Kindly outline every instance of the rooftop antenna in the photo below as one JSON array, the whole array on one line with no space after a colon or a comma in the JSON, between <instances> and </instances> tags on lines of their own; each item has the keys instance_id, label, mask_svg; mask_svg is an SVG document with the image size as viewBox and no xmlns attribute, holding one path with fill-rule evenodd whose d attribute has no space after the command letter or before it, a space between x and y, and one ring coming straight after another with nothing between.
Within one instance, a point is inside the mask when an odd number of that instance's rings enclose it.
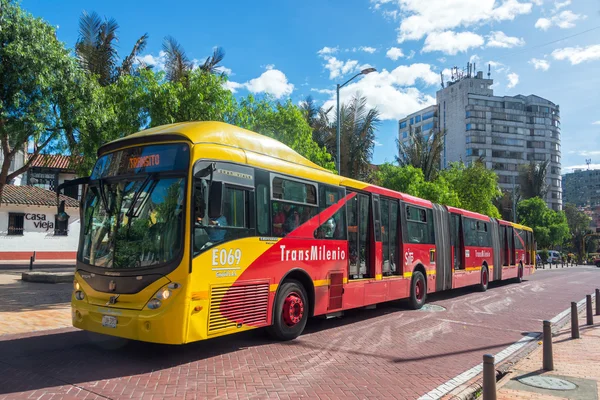
<instances>
[{"instance_id":1,"label":"rooftop antenna","mask_svg":"<svg viewBox=\"0 0 600 400\"><path fill-rule=\"evenodd\" d=\"M491 73L491 64L488 64L488 72L487 76L488 74L488 79L490 79Z\"/></svg>"},{"instance_id":2,"label":"rooftop antenna","mask_svg":"<svg viewBox=\"0 0 600 400\"><path fill-rule=\"evenodd\" d=\"M440 72L441 83L441 87L444 88L444 83L443 72Z\"/></svg>"},{"instance_id":3,"label":"rooftop antenna","mask_svg":"<svg viewBox=\"0 0 600 400\"><path fill-rule=\"evenodd\" d=\"M590 159L586 159L585 161L587 165L588 170L590 169L590 165L592 160Z\"/></svg>"}]
</instances>

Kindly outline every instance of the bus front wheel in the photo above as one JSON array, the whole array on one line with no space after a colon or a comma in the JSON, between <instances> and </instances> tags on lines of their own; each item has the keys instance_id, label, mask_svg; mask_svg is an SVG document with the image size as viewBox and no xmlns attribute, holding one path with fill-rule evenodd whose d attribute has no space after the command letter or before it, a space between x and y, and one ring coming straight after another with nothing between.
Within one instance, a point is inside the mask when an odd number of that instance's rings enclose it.
<instances>
[{"instance_id":1,"label":"bus front wheel","mask_svg":"<svg viewBox=\"0 0 600 400\"><path fill-rule=\"evenodd\" d=\"M487 266L484 265L481 269L481 281L478 287L479 291L483 292L487 291L489 282L489 274Z\"/></svg>"},{"instance_id":2,"label":"bus front wheel","mask_svg":"<svg viewBox=\"0 0 600 400\"><path fill-rule=\"evenodd\" d=\"M278 290L274 305L272 325L267 328L269 335L277 340L285 341L294 339L302 333L306 325L310 308L308 302L308 298L305 288L297 281L291 280L283 283Z\"/></svg>"},{"instance_id":3,"label":"bus front wheel","mask_svg":"<svg viewBox=\"0 0 600 400\"><path fill-rule=\"evenodd\" d=\"M427 295L426 282L423 274L419 271L415 271L412 276L410 296L409 303L411 309L420 309L425 303Z\"/></svg>"}]
</instances>

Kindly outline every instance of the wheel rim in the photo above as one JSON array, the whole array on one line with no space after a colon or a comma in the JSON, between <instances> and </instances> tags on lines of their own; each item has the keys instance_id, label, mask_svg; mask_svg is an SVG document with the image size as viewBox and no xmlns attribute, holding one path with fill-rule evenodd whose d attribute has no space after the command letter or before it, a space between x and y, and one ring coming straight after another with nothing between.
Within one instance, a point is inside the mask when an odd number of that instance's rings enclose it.
<instances>
[{"instance_id":1,"label":"wheel rim","mask_svg":"<svg viewBox=\"0 0 600 400\"><path fill-rule=\"evenodd\" d=\"M425 290L424 289L424 283L422 280L418 280L416 283L415 290L415 295L417 300L420 301L423 299Z\"/></svg>"},{"instance_id":2,"label":"wheel rim","mask_svg":"<svg viewBox=\"0 0 600 400\"><path fill-rule=\"evenodd\" d=\"M487 286L488 282L487 270L485 269L484 268L483 275L483 279L482 277L483 285L486 286Z\"/></svg>"},{"instance_id":3,"label":"wheel rim","mask_svg":"<svg viewBox=\"0 0 600 400\"><path fill-rule=\"evenodd\" d=\"M295 292L291 292L286 298L284 302L283 307L282 313L283 319L286 325L291 327L297 324L301 321L304 314L304 304L302 299L300 295Z\"/></svg>"}]
</instances>

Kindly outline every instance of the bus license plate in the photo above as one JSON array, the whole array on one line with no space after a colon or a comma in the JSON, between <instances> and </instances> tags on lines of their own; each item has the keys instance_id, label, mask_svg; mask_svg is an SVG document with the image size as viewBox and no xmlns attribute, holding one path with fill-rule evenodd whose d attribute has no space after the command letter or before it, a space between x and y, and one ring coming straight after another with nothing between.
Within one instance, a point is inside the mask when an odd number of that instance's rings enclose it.
<instances>
[{"instance_id":1,"label":"bus license plate","mask_svg":"<svg viewBox=\"0 0 600 400\"><path fill-rule=\"evenodd\" d=\"M116 328L117 324L117 318L112 316L106 316L106 315L102 317L102 326L105 327L112 328Z\"/></svg>"}]
</instances>

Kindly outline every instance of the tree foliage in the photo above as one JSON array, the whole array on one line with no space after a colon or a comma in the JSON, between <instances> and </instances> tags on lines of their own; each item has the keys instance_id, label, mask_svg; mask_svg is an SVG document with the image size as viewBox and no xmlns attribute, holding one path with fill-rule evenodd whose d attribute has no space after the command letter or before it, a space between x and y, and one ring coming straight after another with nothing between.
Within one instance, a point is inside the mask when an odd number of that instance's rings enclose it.
<instances>
[{"instance_id":1,"label":"tree foliage","mask_svg":"<svg viewBox=\"0 0 600 400\"><path fill-rule=\"evenodd\" d=\"M3 158L0 174L0 199L3 186L26 171L39 154L64 145L63 139L65 129L74 129L84 116L89 115L86 109L93 90L88 84L85 76L62 43L56 39L54 28L43 21L25 12L14 1L0 0L0 141ZM33 152L24 165L9 174L10 164L19 151L27 151L29 143L33 143Z\"/></svg>"},{"instance_id":2,"label":"tree foliage","mask_svg":"<svg viewBox=\"0 0 600 400\"><path fill-rule=\"evenodd\" d=\"M268 98L258 100L250 94L248 97L241 99L231 123L276 139L287 145L311 161L334 172L335 166L330 155L325 148L318 145L312 138L312 130L306 121L301 109L289 100L283 103L275 102Z\"/></svg>"},{"instance_id":3,"label":"tree foliage","mask_svg":"<svg viewBox=\"0 0 600 400\"><path fill-rule=\"evenodd\" d=\"M458 194L450 184L443 176L439 176L435 181L426 181L422 170L414 167L411 165L401 167L386 163L379 166L376 176L376 182L383 187L429 200L436 203L457 207L461 206Z\"/></svg>"},{"instance_id":4,"label":"tree foliage","mask_svg":"<svg viewBox=\"0 0 600 400\"><path fill-rule=\"evenodd\" d=\"M137 57L146 47L148 38L147 34L142 35L135 43L130 53L120 64L117 49L118 33L119 26L115 19L101 18L96 12L88 13L84 11L79 20L79 36L74 49L82 68L97 77L98 81L102 86L106 86L116 81L119 77L133 73Z\"/></svg>"},{"instance_id":5,"label":"tree foliage","mask_svg":"<svg viewBox=\"0 0 600 400\"><path fill-rule=\"evenodd\" d=\"M568 248L578 254L580 260L584 259L584 253L583 242L585 234L591 232L590 225L591 218L581 211L579 211L575 205L571 203L566 203L564 206L564 211L569 229L570 233L570 237L567 244ZM594 241L592 237L589 237L586 242L586 250L593 246Z\"/></svg>"},{"instance_id":6,"label":"tree foliage","mask_svg":"<svg viewBox=\"0 0 600 400\"><path fill-rule=\"evenodd\" d=\"M520 195L523 199L527 199L535 197L545 198L548 187L546 180L547 170L549 163L548 159L546 161L539 163L532 161L529 164L521 166L519 172L519 181Z\"/></svg>"},{"instance_id":7,"label":"tree foliage","mask_svg":"<svg viewBox=\"0 0 600 400\"><path fill-rule=\"evenodd\" d=\"M439 171L444 144L444 133L440 132L434 132L430 135L425 135L421 133L416 133L410 126L407 141L396 140L399 156L396 157L396 160L400 166L412 166L422 170L426 181L431 181L435 180Z\"/></svg>"},{"instance_id":8,"label":"tree foliage","mask_svg":"<svg viewBox=\"0 0 600 400\"><path fill-rule=\"evenodd\" d=\"M460 202L462 208L497 218L501 216L493 201L502 195L497 182L497 176L494 171L486 169L485 165L480 159L467 166L463 162L451 163L449 168L440 172L440 176L445 178L458 195Z\"/></svg>"},{"instance_id":9,"label":"tree foliage","mask_svg":"<svg viewBox=\"0 0 600 400\"><path fill-rule=\"evenodd\" d=\"M565 213L562 211L556 211L549 209L545 201L538 197L534 197L529 199L521 201L517 207L518 222L524 225L531 227L534 231L535 238L538 244L538 248L549 248L561 244L570 236L569 231L569 227Z\"/></svg>"}]
</instances>

